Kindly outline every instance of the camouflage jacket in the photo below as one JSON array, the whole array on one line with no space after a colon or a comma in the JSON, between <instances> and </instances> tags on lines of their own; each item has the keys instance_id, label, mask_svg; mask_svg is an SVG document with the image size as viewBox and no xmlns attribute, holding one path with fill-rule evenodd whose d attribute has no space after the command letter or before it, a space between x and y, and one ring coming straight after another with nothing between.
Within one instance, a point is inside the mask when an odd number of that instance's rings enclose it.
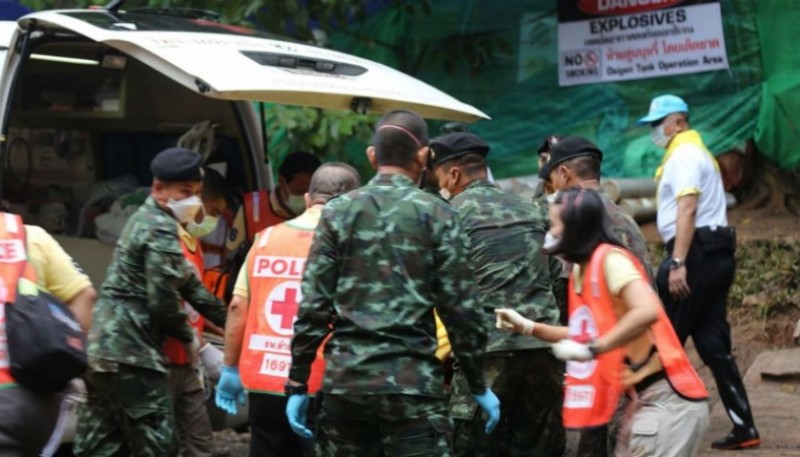
<instances>
[{"instance_id":1,"label":"camouflage jacket","mask_svg":"<svg viewBox=\"0 0 800 457\"><path fill-rule=\"evenodd\" d=\"M332 200L325 206L308 258L302 284L302 299L292 343L292 364L289 379L305 383L318 346L332 333L325 347L326 367L323 391L332 394L399 394L441 397L443 393L443 365L435 356L437 341L434 313L435 308L449 332L453 349L474 392L482 392L485 388L482 371L486 332L485 319L480 314L461 232L454 210L442 200L417 188L411 180L399 174L378 174L368 185Z\"/></svg>"},{"instance_id":2,"label":"camouflage jacket","mask_svg":"<svg viewBox=\"0 0 800 457\"><path fill-rule=\"evenodd\" d=\"M225 326L226 309L223 303L207 291L184 256L179 240L176 219L158 207L151 197L146 202L130 217L117 243L113 258L93 312L93 320L87 349L92 370L101 371L113 370L117 363L131 365L166 372L169 364L164 354L163 347L166 337L170 336L184 342L192 342L193 331L187 322L187 315L180 303L181 296L202 315L218 326Z\"/></svg>"},{"instance_id":3,"label":"camouflage jacket","mask_svg":"<svg viewBox=\"0 0 800 457\"><path fill-rule=\"evenodd\" d=\"M646 242L639 226L630 215L624 212L622 208L611 200L605 192L597 190L605 206L606 213L609 217L612 230L623 246L635 256L643 265L653 285L655 286L654 275ZM543 214L548 212L549 205L545 197L534 197L534 204L539 206ZM572 270L571 265L566 265L563 271L566 278Z\"/></svg>"},{"instance_id":4,"label":"camouflage jacket","mask_svg":"<svg viewBox=\"0 0 800 457\"><path fill-rule=\"evenodd\" d=\"M651 264L646 242L639 226L622 208L611 200L603 191L599 192L602 199L609 218L612 230L618 239L626 249L632 253L642 263L651 282L655 287L655 278Z\"/></svg>"},{"instance_id":5,"label":"camouflage jacket","mask_svg":"<svg viewBox=\"0 0 800 457\"><path fill-rule=\"evenodd\" d=\"M547 221L535 206L516 195L502 191L489 182L476 180L449 201L457 211L465 235L469 260L478 284L480 304L484 311L484 320L486 327L492 329L488 339L487 352L540 348L549 346L544 341L504 331L494 328L495 317L493 308L512 308L524 316L537 322L555 324L559 322L560 312L551 290L551 277L548 257L540 252L547 226Z\"/></svg>"}]
</instances>

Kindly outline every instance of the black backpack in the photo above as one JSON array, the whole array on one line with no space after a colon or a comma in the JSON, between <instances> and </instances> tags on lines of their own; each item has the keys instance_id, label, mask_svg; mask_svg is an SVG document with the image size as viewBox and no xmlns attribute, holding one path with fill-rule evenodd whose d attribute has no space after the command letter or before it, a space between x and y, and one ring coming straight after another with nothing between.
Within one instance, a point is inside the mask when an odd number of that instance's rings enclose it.
<instances>
[{"instance_id":1,"label":"black backpack","mask_svg":"<svg viewBox=\"0 0 800 457\"><path fill-rule=\"evenodd\" d=\"M53 393L62 391L72 379L82 375L88 368L88 361L85 349L86 343L84 332L67 306L51 294L32 285L21 290L20 274L17 281L17 293L13 303L4 303L5 308L7 343L11 374L16 383L38 393Z\"/></svg>"}]
</instances>

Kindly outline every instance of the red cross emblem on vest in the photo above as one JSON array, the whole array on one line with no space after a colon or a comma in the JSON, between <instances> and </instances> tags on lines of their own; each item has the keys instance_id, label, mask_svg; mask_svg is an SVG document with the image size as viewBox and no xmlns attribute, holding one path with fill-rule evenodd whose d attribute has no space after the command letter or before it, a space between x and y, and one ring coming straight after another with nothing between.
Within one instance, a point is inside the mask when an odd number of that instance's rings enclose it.
<instances>
[{"instance_id":1,"label":"red cross emblem on vest","mask_svg":"<svg viewBox=\"0 0 800 457\"><path fill-rule=\"evenodd\" d=\"M296 319L302 296L300 288L300 282L296 281L286 281L275 287L270 293L265 308L265 316L272 330L279 335L289 336L293 334L293 324Z\"/></svg>"}]
</instances>

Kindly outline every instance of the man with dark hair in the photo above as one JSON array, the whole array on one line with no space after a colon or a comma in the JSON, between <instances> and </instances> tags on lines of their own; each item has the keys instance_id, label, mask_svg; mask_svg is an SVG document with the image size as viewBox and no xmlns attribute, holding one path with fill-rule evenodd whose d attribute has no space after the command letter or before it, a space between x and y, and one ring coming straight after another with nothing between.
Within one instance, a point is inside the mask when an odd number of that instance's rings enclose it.
<instances>
[{"instance_id":1,"label":"man with dark hair","mask_svg":"<svg viewBox=\"0 0 800 457\"><path fill-rule=\"evenodd\" d=\"M204 167L203 188L201 195L203 205L195 220L186 225L186 231L191 235L201 240L203 258L205 268L213 268L219 266L224 260L226 253L225 249L228 229L232 222L229 209L230 190L222 174L218 171L209 167Z\"/></svg>"},{"instance_id":2,"label":"man with dark hair","mask_svg":"<svg viewBox=\"0 0 800 457\"><path fill-rule=\"evenodd\" d=\"M652 100L648 114L638 121L638 125L650 125L652 142L658 147L666 150L662 163L656 172L658 183L658 202L657 227L666 247L667 257L660 266L657 278L659 293L682 344L691 336L699 354L714 376L722 402L733 424L733 429L728 435L712 443L713 449L730 450L758 447L761 443L743 381L731 351L731 337L726 315L727 294L735 276L736 231L728 225L726 200L719 165L707 148L698 132L689 126L687 102L674 95L661 95Z\"/></svg>"},{"instance_id":3,"label":"man with dark hair","mask_svg":"<svg viewBox=\"0 0 800 457\"><path fill-rule=\"evenodd\" d=\"M600 190L601 165L603 154L597 146L582 137L568 136L562 138L551 147L549 160L542 173L548 176L556 191L577 187ZM634 254L644 267L652 283L654 278L645 239L637 223L604 193L599 192L609 218L612 230L624 247ZM578 452L579 457L604 457L612 454L616 444L616 430L622 409L610 425L584 430L581 435ZM563 270L568 275L573 267L569 263Z\"/></svg>"},{"instance_id":4,"label":"man with dark hair","mask_svg":"<svg viewBox=\"0 0 800 457\"><path fill-rule=\"evenodd\" d=\"M601 165L603 154L597 146L582 137L570 136L563 138L552 147L549 160L544 171L549 177L556 191L576 186L596 190L600 190ZM644 237L637 223L605 194L601 192L611 223L614 233L623 244L626 249L630 250L645 267L650 279L654 279L653 273Z\"/></svg>"},{"instance_id":5,"label":"man with dark hair","mask_svg":"<svg viewBox=\"0 0 800 457\"><path fill-rule=\"evenodd\" d=\"M431 160L441 188L456 211L467 241L468 262L475 275L479 292L478 299L485 313L480 319L490 329L495 319L493 308L511 308L526 316L555 325L559 322L560 312L551 291L548 257L540 252L547 227L545 217L532 203L500 190L488 181L486 157L490 148L480 137L469 133L452 133L433 140L431 144ZM503 445L507 445L509 455L549 457L562 454L565 447L565 435L561 420L563 366L551 353L546 343L493 329L489 334L484 372L487 381L501 399L503 419L494 433L486 435L461 369L457 369L453 381L451 413L455 423L454 447L456 456L496 456Z\"/></svg>"},{"instance_id":6,"label":"man with dark hair","mask_svg":"<svg viewBox=\"0 0 800 457\"><path fill-rule=\"evenodd\" d=\"M287 155L278 169L278 184L273 191L264 190L245 194L244 202L235 217L232 229L228 237L227 250L232 253L244 242L252 242L256 234L267 227L275 225L297 216L304 212L305 208L303 195L307 192L311 176L321 163L319 159L311 153L299 151Z\"/></svg>"},{"instance_id":7,"label":"man with dark hair","mask_svg":"<svg viewBox=\"0 0 800 457\"><path fill-rule=\"evenodd\" d=\"M307 208L303 215L281 224L266 229L257 235L256 241L247 256L246 265L238 276L227 320L225 347L225 365L217 388L216 403L222 409L232 414L237 412L236 402L245 398L245 390L249 395L249 416L251 428L250 457L296 457L313 455L311 441L292 434L285 416L286 400L284 389L288 373L288 364L283 363L281 369L262 369L287 358L279 346L288 347L292 336L291 325L296 316L301 268L288 266L301 266L305 261L324 204L331 199L360 187L360 178L355 168L343 163L328 163L320 166L311 178L308 193L304 196ZM318 390L324 364L321 359L315 363L312 378L318 383L311 387L312 393ZM266 315L280 312L287 305L293 307L279 319L276 329ZM268 348L258 342L272 341ZM296 297L294 302L286 297ZM268 259L273 259L272 268Z\"/></svg>"},{"instance_id":8,"label":"man with dark hair","mask_svg":"<svg viewBox=\"0 0 800 457\"><path fill-rule=\"evenodd\" d=\"M326 365L321 410L317 418L316 454L327 456L451 456L450 437L452 430L444 398L442 364L435 356L437 345L434 310L438 312L451 334L451 342L473 397L489 414L486 432L490 432L499 419L499 401L484 382L482 371L486 329L476 301L471 272L467 265L461 228L451 206L418 188L420 176L426 165L429 152L426 121L411 111L392 111L378 121L373 145L367 149L367 157L379 173L366 186L330 201L323 209L303 276L302 299L292 342L292 365L289 373L287 414L292 430L308 439L313 435L306 425L310 369L321 344L326 341Z\"/></svg>"}]
</instances>

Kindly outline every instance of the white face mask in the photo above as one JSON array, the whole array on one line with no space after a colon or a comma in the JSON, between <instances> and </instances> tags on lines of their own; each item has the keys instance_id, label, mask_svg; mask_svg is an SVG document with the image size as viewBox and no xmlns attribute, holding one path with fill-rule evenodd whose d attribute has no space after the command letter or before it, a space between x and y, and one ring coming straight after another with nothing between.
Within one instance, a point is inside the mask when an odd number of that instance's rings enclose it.
<instances>
[{"instance_id":1,"label":"white face mask","mask_svg":"<svg viewBox=\"0 0 800 457\"><path fill-rule=\"evenodd\" d=\"M293 195L289 194L286 204L289 210L291 210L294 214L299 215L305 211L306 207L305 200L304 196L300 195Z\"/></svg>"},{"instance_id":2,"label":"white face mask","mask_svg":"<svg viewBox=\"0 0 800 457\"><path fill-rule=\"evenodd\" d=\"M169 199L166 206L171 210L178 221L183 224L187 224L193 221L197 213L202 207L202 201L197 195L179 200Z\"/></svg>"},{"instance_id":3,"label":"white face mask","mask_svg":"<svg viewBox=\"0 0 800 457\"><path fill-rule=\"evenodd\" d=\"M657 147L662 148L666 148L670 141L671 137L666 136L664 132L665 122L651 128L650 133L651 140Z\"/></svg>"},{"instance_id":4,"label":"white face mask","mask_svg":"<svg viewBox=\"0 0 800 457\"><path fill-rule=\"evenodd\" d=\"M439 191L440 196L446 200L450 201L449 200L453 197L452 196L448 189L442 188Z\"/></svg>"},{"instance_id":5,"label":"white face mask","mask_svg":"<svg viewBox=\"0 0 800 457\"><path fill-rule=\"evenodd\" d=\"M193 220L187 224L186 229L188 233L195 237L200 238L204 237L212 233L216 228L219 221L219 217L213 216L205 215L201 223L197 223Z\"/></svg>"},{"instance_id":6,"label":"white face mask","mask_svg":"<svg viewBox=\"0 0 800 457\"><path fill-rule=\"evenodd\" d=\"M561 243L561 238L555 236L548 230L545 235L543 244L542 248L548 251L557 247Z\"/></svg>"}]
</instances>

